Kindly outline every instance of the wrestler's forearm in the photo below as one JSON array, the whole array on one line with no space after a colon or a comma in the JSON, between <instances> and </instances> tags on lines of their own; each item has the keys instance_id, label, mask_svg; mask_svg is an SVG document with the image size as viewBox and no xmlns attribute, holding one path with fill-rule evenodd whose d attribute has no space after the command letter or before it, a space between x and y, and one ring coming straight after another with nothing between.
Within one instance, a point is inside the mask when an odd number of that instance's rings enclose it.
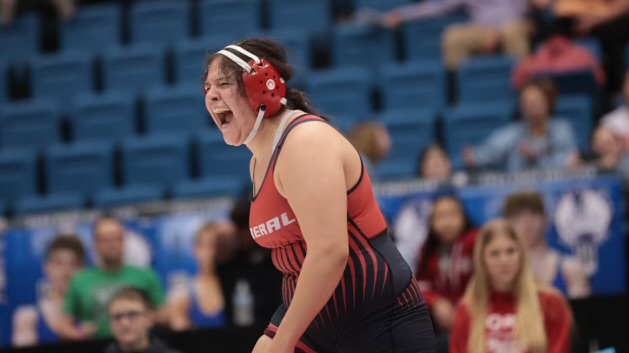
<instances>
[{"instance_id":1,"label":"wrestler's forearm","mask_svg":"<svg viewBox=\"0 0 629 353\"><path fill-rule=\"evenodd\" d=\"M336 248L315 250L308 249L308 253L304 261L292 301L274 339L276 346L293 349L301 336L331 297L341 278L347 263L348 253L346 248Z\"/></svg>"}]
</instances>

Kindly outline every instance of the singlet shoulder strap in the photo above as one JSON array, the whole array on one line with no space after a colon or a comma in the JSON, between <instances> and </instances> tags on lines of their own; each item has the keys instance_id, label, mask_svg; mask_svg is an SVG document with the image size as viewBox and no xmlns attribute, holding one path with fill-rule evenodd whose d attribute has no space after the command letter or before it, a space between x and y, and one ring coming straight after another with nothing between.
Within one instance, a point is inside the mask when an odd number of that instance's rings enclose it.
<instances>
[{"instance_id":1,"label":"singlet shoulder strap","mask_svg":"<svg viewBox=\"0 0 629 353\"><path fill-rule=\"evenodd\" d=\"M279 138L276 137L277 141L277 145L275 146L269 163L267 166L262 182L256 192L255 177L255 172L256 160L254 159L253 173L253 177L254 181L252 187L252 200L255 201L263 188L270 171L274 170L276 161L282 146L289 132L296 126L304 122L311 121L319 121L326 122L325 120L312 114L304 113L293 120L287 123L284 131L279 134Z\"/></svg>"},{"instance_id":2,"label":"singlet shoulder strap","mask_svg":"<svg viewBox=\"0 0 629 353\"><path fill-rule=\"evenodd\" d=\"M303 114L290 122L286 127L279 140L275 149L272 157L271 162L272 169L274 169L278 158L282 148L288 135L294 128L303 123L314 121L320 122L327 123L327 121L320 117L310 114Z\"/></svg>"}]
</instances>

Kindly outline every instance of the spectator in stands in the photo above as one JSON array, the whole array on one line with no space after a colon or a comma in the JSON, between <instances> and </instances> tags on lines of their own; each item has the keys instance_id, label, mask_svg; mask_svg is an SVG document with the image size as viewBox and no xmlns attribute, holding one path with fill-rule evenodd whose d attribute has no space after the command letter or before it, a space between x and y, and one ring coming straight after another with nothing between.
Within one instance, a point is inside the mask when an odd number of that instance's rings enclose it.
<instances>
[{"instance_id":1,"label":"spectator in stands","mask_svg":"<svg viewBox=\"0 0 629 353\"><path fill-rule=\"evenodd\" d=\"M466 9L471 19L470 23L452 25L446 30L443 41L445 63L448 69L454 70L463 62L472 55L497 52L500 48L506 53L521 59L529 54L529 45L530 27L525 18L529 5L527 0L442 0L440 1L426 1L394 9L385 16L385 25L390 28L398 27L401 23L438 17L463 7Z\"/></svg>"},{"instance_id":2,"label":"spectator in stands","mask_svg":"<svg viewBox=\"0 0 629 353\"><path fill-rule=\"evenodd\" d=\"M219 239L226 232L230 231L225 225L217 222L210 222L202 227L197 233L194 242L194 248L198 272L197 276L190 285L182 290L175 291L169 300L171 308L169 321L172 329L178 331L194 328L220 327L227 324L224 311L225 305L221 281L218 275L216 256Z\"/></svg>"},{"instance_id":3,"label":"spectator in stands","mask_svg":"<svg viewBox=\"0 0 629 353\"><path fill-rule=\"evenodd\" d=\"M546 239L546 232L547 224L543 196L536 192L522 192L509 195L504 204L503 213L512 223L515 230L520 235L527 250L527 255L530 260L529 266L534 278L539 282L554 287L572 298L580 298L589 296L591 292L588 273L578 259L561 254L549 246Z\"/></svg>"},{"instance_id":4,"label":"spectator in stands","mask_svg":"<svg viewBox=\"0 0 629 353\"><path fill-rule=\"evenodd\" d=\"M553 353L570 353L570 335L573 321L569 305L561 295L550 287L536 284L533 276L529 269L526 251L521 239L510 224L502 219L488 224L481 230L474 253L474 275L460 304L457 308L451 338L450 353L548 352Z\"/></svg>"},{"instance_id":5,"label":"spectator in stands","mask_svg":"<svg viewBox=\"0 0 629 353\"><path fill-rule=\"evenodd\" d=\"M513 72L511 80L513 84L518 90L537 76L545 74L562 73L572 71L590 70L595 75L596 79L600 86L604 86L606 82L605 74L596 57L587 49L574 42L572 38L570 24L565 21L556 21L553 26L553 35L544 42L541 45L531 57L527 58L519 63Z\"/></svg>"},{"instance_id":6,"label":"spectator in stands","mask_svg":"<svg viewBox=\"0 0 629 353\"><path fill-rule=\"evenodd\" d=\"M609 82L609 93L616 93L620 91L622 84L622 74L625 70L625 48L629 40L629 1L625 0L558 0L551 3L556 17L573 19L575 23L575 30L581 35L590 35L598 39L604 54L604 64Z\"/></svg>"},{"instance_id":7,"label":"spectator in stands","mask_svg":"<svg viewBox=\"0 0 629 353\"><path fill-rule=\"evenodd\" d=\"M72 16L76 10L76 0L49 0L49 4L40 0L0 0L0 25L8 26L12 23L16 15L18 8L42 10L46 6L52 5L61 19L66 20L72 17Z\"/></svg>"},{"instance_id":8,"label":"spectator in stands","mask_svg":"<svg viewBox=\"0 0 629 353\"><path fill-rule=\"evenodd\" d=\"M435 200L429 220L427 239L421 249L416 271L416 278L426 302L432 315L435 327L443 333L447 333L451 329L454 318L455 307L462 296L473 271L472 254L477 233L460 200L453 195L441 195Z\"/></svg>"},{"instance_id":9,"label":"spectator in stands","mask_svg":"<svg viewBox=\"0 0 629 353\"><path fill-rule=\"evenodd\" d=\"M59 320L62 313L64 298L72 279L77 271L83 267L85 258L85 250L80 240L75 235L58 235L51 241L46 250L45 254L43 271L46 277L45 290L40 290L38 301L35 306L21 306L16 311L13 323L13 345L17 347L56 342L60 340L58 332Z\"/></svg>"},{"instance_id":10,"label":"spectator in stands","mask_svg":"<svg viewBox=\"0 0 629 353\"><path fill-rule=\"evenodd\" d=\"M390 153L391 147L391 139L389 134L385 127L376 123L364 123L356 126L351 133L350 140L361 156L363 162L372 181L378 181L377 164L383 160Z\"/></svg>"},{"instance_id":11,"label":"spectator in stands","mask_svg":"<svg viewBox=\"0 0 629 353\"><path fill-rule=\"evenodd\" d=\"M419 162L419 175L423 180L441 184L448 183L453 174L451 162L447 154L439 144L433 144L429 146L421 153Z\"/></svg>"},{"instance_id":12,"label":"spectator in stands","mask_svg":"<svg viewBox=\"0 0 629 353\"><path fill-rule=\"evenodd\" d=\"M601 124L610 129L615 133L622 137L624 141L625 149L629 149L629 70L626 71L623 89L623 97L624 103L615 110L602 118Z\"/></svg>"},{"instance_id":13,"label":"spectator in stands","mask_svg":"<svg viewBox=\"0 0 629 353\"><path fill-rule=\"evenodd\" d=\"M604 126L599 126L595 132L593 138L593 151L595 155L594 164L600 172L607 173L614 173L620 176L625 186L629 186L629 153L624 148L624 144L621 136L617 134L609 128Z\"/></svg>"},{"instance_id":14,"label":"spectator in stands","mask_svg":"<svg viewBox=\"0 0 629 353\"><path fill-rule=\"evenodd\" d=\"M115 338L116 342L111 344L104 353L179 353L167 347L164 343L157 339L150 337L150 331L154 323L154 307L152 302L148 295L143 291L134 287L124 287L115 292L110 301L108 307L108 314L111 325L111 329Z\"/></svg>"},{"instance_id":15,"label":"spectator in stands","mask_svg":"<svg viewBox=\"0 0 629 353\"><path fill-rule=\"evenodd\" d=\"M64 306L64 315L60 329L60 334L63 338L74 340L85 339L89 337L102 338L111 337L111 332L107 312L107 304L110 298L117 289L123 286L132 286L146 291L155 307L161 307L164 303L164 296L162 287L154 271L130 266L124 264L124 254L125 232L124 225L115 218L107 217L97 221L94 226L94 237L95 251L101 260L97 267L83 271L75 276L66 295ZM158 313L158 320L161 322L165 321L166 313L161 309ZM75 324L80 322L88 328L82 329Z\"/></svg>"},{"instance_id":16,"label":"spectator in stands","mask_svg":"<svg viewBox=\"0 0 629 353\"><path fill-rule=\"evenodd\" d=\"M531 169L548 168L564 168L574 165L578 159L578 150L574 132L570 123L561 119L551 118L556 106L557 91L551 80L543 79L528 84L522 89L520 97L520 107L523 120L509 124L493 132L485 142L474 148L466 148L463 152L463 159L466 167L493 167L510 172L514 172Z\"/></svg>"},{"instance_id":17,"label":"spectator in stands","mask_svg":"<svg viewBox=\"0 0 629 353\"><path fill-rule=\"evenodd\" d=\"M463 172L458 171L454 172L452 168L452 164L445 150L438 144L431 144L420 154L418 166L418 176L424 181L435 183L445 186L455 185L460 186L467 182L467 175Z\"/></svg>"}]
</instances>

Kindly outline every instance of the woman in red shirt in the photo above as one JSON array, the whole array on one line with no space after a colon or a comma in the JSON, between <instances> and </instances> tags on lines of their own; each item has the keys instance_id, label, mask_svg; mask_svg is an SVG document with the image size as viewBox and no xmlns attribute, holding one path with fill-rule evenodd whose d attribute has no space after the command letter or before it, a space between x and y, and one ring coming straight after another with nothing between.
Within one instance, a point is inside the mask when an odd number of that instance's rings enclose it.
<instances>
[{"instance_id":1,"label":"woman in red shirt","mask_svg":"<svg viewBox=\"0 0 629 353\"><path fill-rule=\"evenodd\" d=\"M463 295L473 271L473 250L477 232L465 211L461 201L451 195L436 198L429 220L429 229L426 242L422 248L416 272L416 278L433 317L435 325L442 330L449 331L452 326L456 305Z\"/></svg>"},{"instance_id":2,"label":"woman in red shirt","mask_svg":"<svg viewBox=\"0 0 629 353\"><path fill-rule=\"evenodd\" d=\"M474 254L475 273L460 304L457 309L451 337L450 353L568 353L570 349L570 334L572 323L572 316L569 306L560 293L550 287L537 285L527 263L527 259L523 243L509 223L503 220L497 220L486 225L480 232Z\"/></svg>"}]
</instances>

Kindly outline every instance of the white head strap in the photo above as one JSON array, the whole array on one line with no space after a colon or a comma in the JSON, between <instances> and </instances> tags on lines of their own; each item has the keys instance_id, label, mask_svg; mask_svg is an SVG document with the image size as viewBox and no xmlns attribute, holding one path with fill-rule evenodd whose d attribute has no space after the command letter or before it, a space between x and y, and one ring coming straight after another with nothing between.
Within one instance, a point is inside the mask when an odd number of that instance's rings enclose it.
<instances>
[{"instance_id":1,"label":"white head strap","mask_svg":"<svg viewBox=\"0 0 629 353\"><path fill-rule=\"evenodd\" d=\"M231 60L242 68L248 73L251 73L252 68L249 64L234 54L226 50L221 50L217 53L223 55Z\"/></svg>"},{"instance_id":2,"label":"white head strap","mask_svg":"<svg viewBox=\"0 0 629 353\"><path fill-rule=\"evenodd\" d=\"M230 45L225 48L226 49L228 48L233 49L247 56L251 59L254 60L255 63L259 65L261 64L261 61L257 56L250 52L246 50L241 47L234 45Z\"/></svg>"}]
</instances>

